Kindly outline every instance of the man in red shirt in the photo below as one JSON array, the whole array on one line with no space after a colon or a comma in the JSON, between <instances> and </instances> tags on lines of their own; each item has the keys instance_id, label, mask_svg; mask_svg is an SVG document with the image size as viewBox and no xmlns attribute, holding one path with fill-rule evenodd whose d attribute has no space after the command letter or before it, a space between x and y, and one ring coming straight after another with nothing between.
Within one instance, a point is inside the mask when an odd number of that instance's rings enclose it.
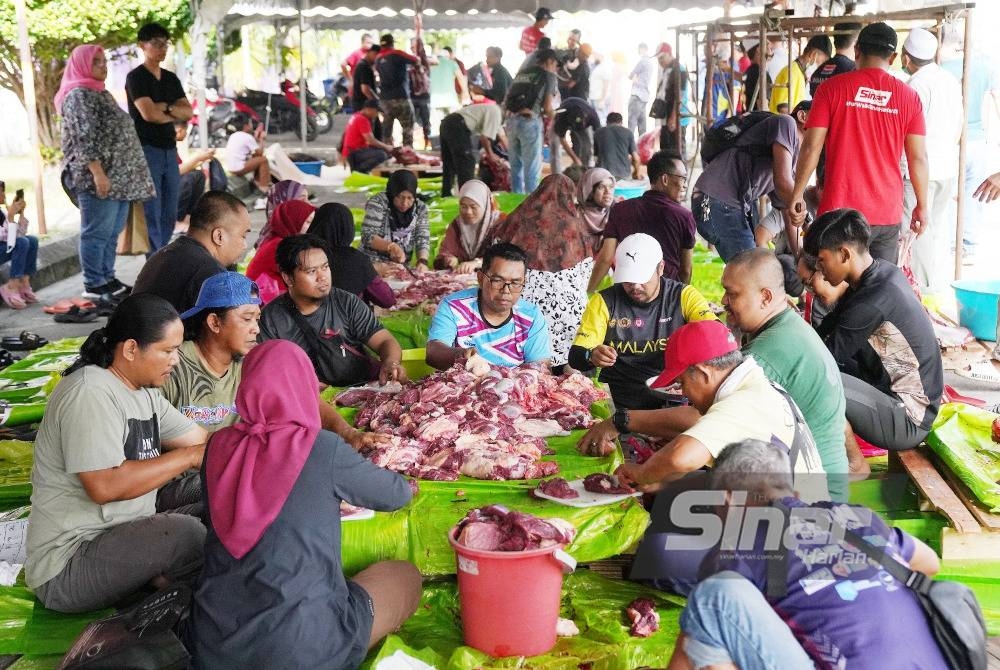
<instances>
[{"instance_id":1,"label":"man in red shirt","mask_svg":"<svg viewBox=\"0 0 1000 670\"><path fill-rule=\"evenodd\" d=\"M359 111L353 114L344 131L342 154L344 159L353 171L358 172L369 173L374 167L387 160L394 147L375 138L372 129L372 121L378 117L379 111L379 104L377 100L366 100Z\"/></svg>"},{"instance_id":2,"label":"man in red shirt","mask_svg":"<svg viewBox=\"0 0 1000 670\"><path fill-rule=\"evenodd\" d=\"M535 21L532 25L525 28L522 32L519 47L526 55L532 53L537 49L539 40L545 36L543 30L553 17L551 11L545 7L539 7L535 14Z\"/></svg>"},{"instance_id":3,"label":"man in red shirt","mask_svg":"<svg viewBox=\"0 0 1000 670\"><path fill-rule=\"evenodd\" d=\"M793 205L795 211L805 211L804 192L826 143L824 186L817 216L838 208L852 208L861 211L872 227L870 255L897 263L903 198L903 183L899 164L901 154L905 152L916 197L916 203L909 226L918 236L928 225L926 203L928 169L925 148L925 123L920 99L914 90L886 71L896 59L897 34L886 23L869 24L859 34L856 49L857 70L833 77L817 88L797 164Z\"/></svg>"}]
</instances>

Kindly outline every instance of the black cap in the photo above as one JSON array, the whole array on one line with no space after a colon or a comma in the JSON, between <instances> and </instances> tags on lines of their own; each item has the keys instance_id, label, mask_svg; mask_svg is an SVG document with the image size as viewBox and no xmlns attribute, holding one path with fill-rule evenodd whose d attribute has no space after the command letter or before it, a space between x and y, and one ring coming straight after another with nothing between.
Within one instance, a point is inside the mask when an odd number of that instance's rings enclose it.
<instances>
[{"instance_id":1,"label":"black cap","mask_svg":"<svg viewBox=\"0 0 1000 670\"><path fill-rule=\"evenodd\" d=\"M380 110L379 102L376 100L370 99L366 99L362 105L362 109L373 109Z\"/></svg>"},{"instance_id":2,"label":"black cap","mask_svg":"<svg viewBox=\"0 0 1000 670\"><path fill-rule=\"evenodd\" d=\"M895 50L898 45L898 37L896 31L887 24L883 22L877 22L865 26L858 35L857 44L863 44Z\"/></svg>"},{"instance_id":3,"label":"black cap","mask_svg":"<svg viewBox=\"0 0 1000 670\"><path fill-rule=\"evenodd\" d=\"M535 20L537 21L545 19L552 19L553 16L550 10L546 7L539 7L535 13Z\"/></svg>"},{"instance_id":4,"label":"black cap","mask_svg":"<svg viewBox=\"0 0 1000 670\"><path fill-rule=\"evenodd\" d=\"M818 50L825 54L827 57L831 57L832 51L831 42L829 37L825 35L815 35L808 40L805 50L813 49Z\"/></svg>"}]
</instances>

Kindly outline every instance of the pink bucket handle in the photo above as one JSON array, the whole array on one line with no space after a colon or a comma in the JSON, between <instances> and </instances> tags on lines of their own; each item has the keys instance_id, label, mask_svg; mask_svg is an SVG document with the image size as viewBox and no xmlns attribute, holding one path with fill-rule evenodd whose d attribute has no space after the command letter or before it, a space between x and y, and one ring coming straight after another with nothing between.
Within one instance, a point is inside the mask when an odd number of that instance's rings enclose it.
<instances>
[{"instance_id":1,"label":"pink bucket handle","mask_svg":"<svg viewBox=\"0 0 1000 670\"><path fill-rule=\"evenodd\" d=\"M577 563L576 559L562 549L558 549L553 552L552 556L561 566L563 574L572 574L575 570Z\"/></svg>"}]
</instances>

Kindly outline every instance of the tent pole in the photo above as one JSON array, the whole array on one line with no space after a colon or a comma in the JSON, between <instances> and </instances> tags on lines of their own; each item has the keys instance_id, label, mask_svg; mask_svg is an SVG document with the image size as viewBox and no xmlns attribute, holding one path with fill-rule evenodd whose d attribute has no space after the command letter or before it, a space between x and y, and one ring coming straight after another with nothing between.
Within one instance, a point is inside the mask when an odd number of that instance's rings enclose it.
<instances>
[{"instance_id":1,"label":"tent pole","mask_svg":"<svg viewBox=\"0 0 1000 670\"><path fill-rule=\"evenodd\" d=\"M759 33L758 58L759 62L758 85L759 94L758 97L760 111L769 109L768 98L769 93L767 83L767 47L768 49L766 19L763 15L760 20Z\"/></svg>"},{"instance_id":2,"label":"tent pole","mask_svg":"<svg viewBox=\"0 0 1000 670\"><path fill-rule=\"evenodd\" d=\"M305 0L299 0L298 7L299 31L299 64L300 70L299 87L300 109L301 139L301 149L305 153L307 145L307 101L306 78L304 64L304 38L305 22L303 11Z\"/></svg>"},{"instance_id":3,"label":"tent pole","mask_svg":"<svg viewBox=\"0 0 1000 670\"><path fill-rule=\"evenodd\" d=\"M683 116L683 92L689 82L682 80L680 56L680 32L675 30L675 67L678 73L678 87L676 105L676 114L675 145L681 155L682 163L685 159L685 148L683 144L684 129L682 124Z\"/></svg>"},{"instance_id":4,"label":"tent pole","mask_svg":"<svg viewBox=\"0 0 1000 670\"><path fill-rule=\"evenodd\" d=\"M205 49L207 37L204 27L204 19L200 15L200 3L196 0L192 0L192 13L194 17L193 30L193 79L197 87L196 94L196 101L198 112L199 147L206 150L209 146L209 114L205 92L207 68Z\"/></svg>"},{"instance_id":5,"label":"tent pole","mask_svg":"<svg viewBox=\"0 0 1000 670\"><path fill-rule=\"evenodd\" d=\"M959 149L959 166L957 192L954 280L961 279L963 263L963 250L966 179L966 172L964 168L967 157L967 132L969 97L969 82L972 34L970 29L972 10L967 10L964 19L964 35L962 77L961 84L962 88L963 130L960 140Z\"/></svg>"},{"instance_id":6,"label":"tent pole","mask_svg":"<svg viewBox=\"0 0 1000 670\"><path fill-rule=\"evenodd\" d=\"M224 88L224 82L223 78L224 74L225 40L226 35L225 28L225 18L220 22L217 28L217 38L216 42L217 50L217 71L216 73L217 92L220 96Z\"/></svg>"},{"instance_id":7,"label":"tent pole","mask_svg":"<svg viewBox=\"0 0 1000 670\"><path fill-rule=\"evenodd\" d=\"M43 172L44 166L39 148L40 147L33 63L31 54L25 0L15 0L15 6L18 29L18 37L23 91L29 126L29 135L35 172L34 178L38 231L42 236L47 233L44 203L43 182Z\"/></svg>"}]
</instances>

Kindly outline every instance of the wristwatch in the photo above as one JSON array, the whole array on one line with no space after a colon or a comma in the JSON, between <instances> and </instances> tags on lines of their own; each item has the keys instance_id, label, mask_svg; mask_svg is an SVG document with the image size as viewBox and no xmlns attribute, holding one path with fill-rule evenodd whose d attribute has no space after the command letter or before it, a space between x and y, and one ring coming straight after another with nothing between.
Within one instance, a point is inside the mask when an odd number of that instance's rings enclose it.
<instances>
[{"instance_id":1,"label":"wristwatch","mask_svg":"<svg viewBox=\"0 0 1000 670\"><path fill-rule=\"evenodd\" d=\"M620 434L628 433L628 426L630 418L628 409L624 408L618 408L612 416L612 421L615 428Z\"/></svg>"},{"instance_id":2,"label":"wristwatch","mask_svg":"<svg viewBox=\"0 0 1000 670\"><path fill-rule=\"evenodd\" d=\"M173 105L170 103L168 103L165 109L165 114L169 115L167 116L172 116L172 109Z\"/></svg>"},{"instance_id":3,"label":"wristwatch","mask_svg":"<svg viewBox=\"0 0 1000 670\"><path fill-rule=\"evenodd\" d=\"M590 364L591 360L592 353L593 349L586 349L584 355L586 364Z\"/></svg>"}]
</instances>

